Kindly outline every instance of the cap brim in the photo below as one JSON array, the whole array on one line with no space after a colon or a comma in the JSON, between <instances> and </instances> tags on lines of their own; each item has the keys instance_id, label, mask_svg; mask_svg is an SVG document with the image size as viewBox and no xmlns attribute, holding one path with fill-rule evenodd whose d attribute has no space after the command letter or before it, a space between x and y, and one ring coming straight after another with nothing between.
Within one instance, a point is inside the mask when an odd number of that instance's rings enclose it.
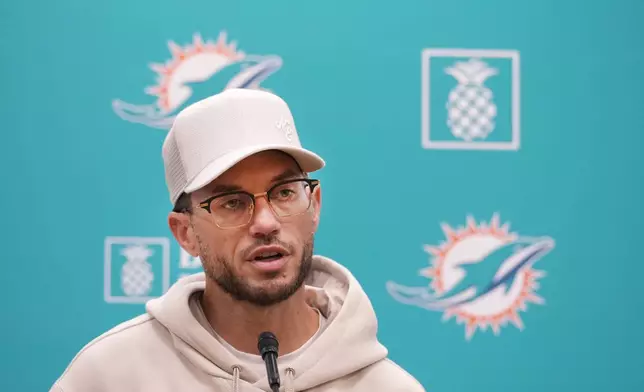
<instances>
[{"instance_id":1,"label":"cap brim","mask_svg":"<svg viewBox=\"0 0 644 392\"><path fill-rule=\"evenodd\" d=\"M293 157L303 171L308 173L316 171L324 167L325 163L323 159L316 154L306 149L296 147L280 145L258 145L230 152L209 163L194 179L188 183L184 192L189 193L193 192L207 185L236 164L246 158L257 153L270 150L277 150L285 152Z\"/></svg>"}]
</instances>

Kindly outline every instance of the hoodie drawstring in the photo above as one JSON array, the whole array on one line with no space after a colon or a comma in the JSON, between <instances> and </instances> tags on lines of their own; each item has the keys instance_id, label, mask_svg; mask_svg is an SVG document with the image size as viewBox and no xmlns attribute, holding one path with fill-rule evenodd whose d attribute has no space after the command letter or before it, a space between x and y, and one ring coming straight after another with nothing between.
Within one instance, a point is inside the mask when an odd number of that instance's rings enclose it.
<instances>
[{"instance_id":1,"label":"hoodie drawstring","mask_svg":"<svg viewBox=\"0 0 644 392\"><path fill-rule=\"evenodd\" d=\"M288 368L287 367L286 372L285 392L295 392L293 385L294 383L295 372L293 368Z\"/></svg>"},{"instance_id":2,"label":"hoodie drawstring","mask_svg":"<svg viewBox=\"0 0 644 392\"><path fill-rule=\"evenodd\" d=\"M233 392L239 392L239 383L240 371L239 367L235 366L233 366Z\"/></svg>"}]
</instances>

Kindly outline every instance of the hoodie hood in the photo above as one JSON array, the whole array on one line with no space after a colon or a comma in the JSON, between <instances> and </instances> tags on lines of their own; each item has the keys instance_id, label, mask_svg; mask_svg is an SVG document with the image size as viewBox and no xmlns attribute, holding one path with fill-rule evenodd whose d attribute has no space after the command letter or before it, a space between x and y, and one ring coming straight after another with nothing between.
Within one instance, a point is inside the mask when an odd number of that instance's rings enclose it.
<instances>
[{"instance_id":1,"label":"hoodie hood","mask_svg":"<svg viewBox=\"0 0 644 392\"><path fill-rule=\"evenodd\" d=\"M388 350L377 340L377 319L370 301L358 282L346 268L332 260L321 256L314 256L312 270L305 284L306 290L313 293L311 305L319 310L327 320L325 329L297 359L288 369L279 369L283 384L290 383L295 390L308 389L333 380L339 379L386 358ZM270 391L265 374L257 374L240 363L238 358L227 350L194 316L189 306L190 296L205 289L205 274L199 273L178 280L164 296L147 302L146 311L169 330L178 351L196 367L213 376L232 380L236 389L241 379L262 390Z\"/></svg>"}]
</instances>

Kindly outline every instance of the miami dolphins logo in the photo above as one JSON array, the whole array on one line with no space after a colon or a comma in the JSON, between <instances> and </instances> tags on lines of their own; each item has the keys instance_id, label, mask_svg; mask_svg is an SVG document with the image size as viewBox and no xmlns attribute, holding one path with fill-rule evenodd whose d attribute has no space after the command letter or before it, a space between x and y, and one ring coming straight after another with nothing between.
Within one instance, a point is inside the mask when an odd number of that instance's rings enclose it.
<instances>
[{"instance_id":1,"label":"miami dolphins logo","mask_svg":"<svg viewBox=\"0 0 644 392\"><path fill-rule=\"evenodd\" d=\"M216 42L203 40L199 34L194 35L192 44L182 47L172 41L168 43L172 58L163 64L151 64L150 68L157 74L156 84L144 89L146 94L156 97L156 103L141 105L128 103L117 99L112 102L113 109L118 116L127 121L144 124L150 127L167 130L171 127L177 112L192 103L229 88L239 88L260 89L260 83L282 67L282 59L274 55L248 55L238 50L235 42L227 43L226 32L221 32Z\"/></svg>"},{"instance_id":2,"label":"miami dolphins logo","mask_svg":"<svg viewBox=\"0 0 644 392\"><path fill-rule=\"evenodd\" d=\"M457 324L464 324L466 340L470 341L478 329L485 330L490 327L496 336L509 321L520 330L525 329L519 313L527 310L529 303L542 305L546 302L537 293L539 279L545 276L545 272L535 269L533 265L554 248L555 242L551 237L523 237L509 231L509 222L501 225L498 214L494 214L490 222L477 225L473 217L467 217L465 226L454 229L444 222L441 226L446 238L445 242L435 246L425 245L424 249L430 257L430 266L419 271L421 275L431 280L429 286L413 287L387 282L387 290L393 298L401 303L420 307L428 310L443 312L443 322L455 317Z\"/></svg>"}]
</instances>

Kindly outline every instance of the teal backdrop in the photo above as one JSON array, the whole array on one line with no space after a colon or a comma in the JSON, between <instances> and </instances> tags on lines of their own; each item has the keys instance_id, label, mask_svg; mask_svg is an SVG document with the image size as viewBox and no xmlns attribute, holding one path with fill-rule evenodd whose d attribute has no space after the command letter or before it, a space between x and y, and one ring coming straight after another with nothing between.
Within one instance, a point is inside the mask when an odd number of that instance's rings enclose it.
<instances>
[{"instance_id":1,"label":"teal backdrop","mask_svg":"<svg viewBox=\"0 0 644 392\"><path fill-rule=\"evenodd\" d=\"M379 335L395 360L421 381L428 391L644 391L644 356L641 241L644 217L644 98L644 2L635 0L449 1L168 1L26 1L0 4L0 79L2 237L0 391L46 391L81 347L105 330L144 311L144 300L159 295L180 276L199 271L198 262L184 256L165 224L169 204L161 160L161 144L173 114L187 104L231 86L269 89L290 103L303 144L325 157L328 166L315 176L323 183L323 213L315 251L349 266L371 298L379 319ZM149 254L123 251L138 245Z\"/></svg>"}]
</instances>

